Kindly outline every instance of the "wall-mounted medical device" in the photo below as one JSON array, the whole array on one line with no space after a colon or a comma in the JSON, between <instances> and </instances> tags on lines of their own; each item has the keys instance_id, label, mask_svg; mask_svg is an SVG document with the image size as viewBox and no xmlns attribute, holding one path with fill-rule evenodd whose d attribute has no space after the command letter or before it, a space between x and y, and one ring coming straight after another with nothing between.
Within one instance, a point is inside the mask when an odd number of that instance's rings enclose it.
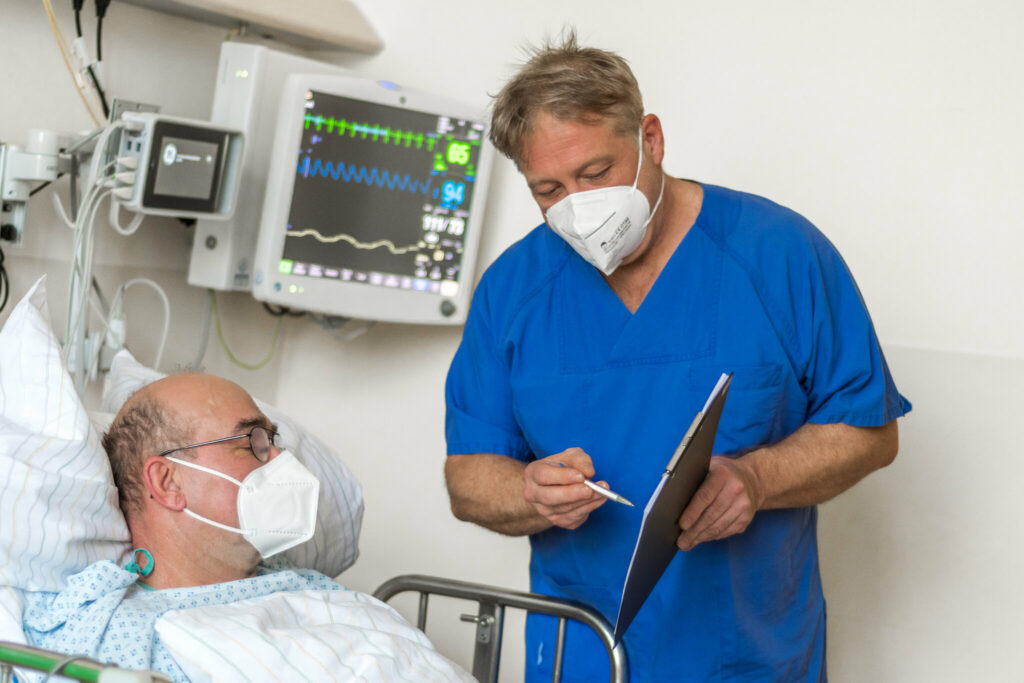
<instances>
[{"instance_id":1,"label":"wall-mounted medical device","mask_svg":"<svg viewBox=\"0 0 1024 683\"><path fill-rule=\"evenodd\" d=\"M221 47L216 86L210 120L213 124L242 131L246 139L241 165L241 176L234 215L228 220L197 220L188 274L189 285L221 290L251 291L253 262L264 200L267 190L267 171L284 80L292 73L343 75L346 71L336 66L258 45L226 41Z\"/></svg>"},{"instance_id":2,"label":"wall-mounted medical device","mask_svg":"<svg viewBox=\"0 0 1024 683\"><path fill-rule=\"evenodd\" d=\"M448 324L464 323L471 295L492 153L481 113L465 105L437 95L404 89L394 84L343 76L290 75L279 93L280 103L255 262L253 292L257 299L297 309L371 320Z\"/></svg>"},{"instance_id":3,"label":"wall-mounted medical device","mask_svg":"<svg viewBox=\"0 0 1024 683\"><path fill-rule=\"evenodd\" d=\"M204 122L152 113L124 113L121 119L121 136L116 156L117 166L113 196L125 209L139 213L197 218L227 219L233 214L244 139L241 133Z\"/></svg>"}]
</instances>

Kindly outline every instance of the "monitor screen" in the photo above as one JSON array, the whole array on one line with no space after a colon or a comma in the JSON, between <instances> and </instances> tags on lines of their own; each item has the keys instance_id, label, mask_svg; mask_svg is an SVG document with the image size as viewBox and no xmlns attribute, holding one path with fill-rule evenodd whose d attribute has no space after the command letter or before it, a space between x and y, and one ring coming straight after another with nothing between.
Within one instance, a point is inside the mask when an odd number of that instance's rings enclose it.
<instances>
[{"instance_id":1,"label":"monitor screen","mask_svg":"<svg viewBox=\"0 0 1024 683\"><path fill-rule=\"evenodd\" d=\"M229 134L221 130L162 120L154 124L153 137L142 203L147 208L182 210L211 213L217 210L224 165L228 148Z\"/></svg>"},{"instance_id":2,"label":"monitor screen","mask_svg":"<svg viewBox=\"0 0 1024 683\"><path fill-rule=\"evenodd\" d=\"M407 92L389 84L373 83L377 91L364 92L369 82L337 77L311 77L308 83L292 80L289 94L299 100L283 108L278 130L292 145L290 159L274 158L271 165L287 164L288 178L278 171L286 187L287 201L268 197L261 232L277 233L260 237L263 282L274 281L264 288L257 286L257 296L300 308L376 319L455 323L465 317L482 209L481 180L489 151L483 120L426 96Z\"/></svg>"}]
</instances>

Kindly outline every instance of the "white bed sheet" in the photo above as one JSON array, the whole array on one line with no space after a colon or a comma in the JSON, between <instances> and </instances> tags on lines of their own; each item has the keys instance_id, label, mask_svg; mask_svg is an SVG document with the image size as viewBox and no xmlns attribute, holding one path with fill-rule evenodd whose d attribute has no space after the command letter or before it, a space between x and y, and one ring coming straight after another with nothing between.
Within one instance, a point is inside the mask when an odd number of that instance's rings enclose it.
<instances>
[{"instance_id":1,"label":"white bed sheet","mask_svg":"<svg viewBox=\"0 0 1024 683\"><path fill-rule=\"evenodd\" d=\"M193 683L208 681L242 681L343 680L377 682L475 681L470 675L435 650L425 635L400 617L391 607L365 594L352 591L324 591L313 590L282 593L225 605L167 612L155 625L163 642Z\"/></svg>"}]
</instances>

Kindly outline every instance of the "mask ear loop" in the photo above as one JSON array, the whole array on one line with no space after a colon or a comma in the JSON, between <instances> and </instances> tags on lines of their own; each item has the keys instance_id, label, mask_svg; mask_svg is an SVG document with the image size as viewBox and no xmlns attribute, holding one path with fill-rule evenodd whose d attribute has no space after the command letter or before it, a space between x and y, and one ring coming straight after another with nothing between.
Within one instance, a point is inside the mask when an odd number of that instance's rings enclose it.
<instances>
[{"instance_id":1,"label":"mask ear loop","mask_svg":"<svg viewBox=\"0 0 1024 683\"><path fill-rule=\"evenodd\" d=\"M245 488L242 482L230 476L207 467L188 462L171 456L167 456L167 460L217 476L233 483L241 488ZM198 514L185 507L182 511L193 518L204 522L221 529L245 535L245 530L229 526L215 521Z\"/></svg>"},{"instance_id":2,"label":"mask ear loop","mask_svg":"<svg viewBox=\"0 0 1024 683\"><path fill-rule=\"evenodd\" d=\"M210 468L192 463L176 458L167 455L167 460L195 469L220 477L235 484L241 488L243 487L243 483L240 481L228 475Z\"/></svg>"},{"instance_id":3,"label":"mask ear loop","mask_svg":"<svg viewBox=\"0 0 1024 683\"><path fill-rule=\"evenodd\" d=\"M634 181L633 188L634 192L638 190L638 183L642 162L643 130L641 126L639 137L639 152L638 167L636 177ZM665 176L662 172L662 180L657 201L649 216L647 221L644 225L645 228L650 222L660 206L663 196L665 181Z\"/></svg>"},{"instance_id":4,"label":"mask ear loop","mask_svg":"<svg viewBox=\"0 0 1024 683\"><path fill-rule=\"evenodd\" d=\"M638 182L640 173L642 166L643 137L643 130L641 126L638 138L638 167L632 188L635 192L638 188Z\"/></svg>"}]
</instances>

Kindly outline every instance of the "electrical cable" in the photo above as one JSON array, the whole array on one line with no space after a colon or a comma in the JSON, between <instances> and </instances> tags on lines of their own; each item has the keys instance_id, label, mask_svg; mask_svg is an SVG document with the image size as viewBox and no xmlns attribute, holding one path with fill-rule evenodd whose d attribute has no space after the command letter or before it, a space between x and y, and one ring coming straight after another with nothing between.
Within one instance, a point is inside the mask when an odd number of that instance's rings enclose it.
<instances>
[{"instance_id":1,"label":"electrical cable","mask_svg":"<svg viewBox=\"0 0 1024 683\"><path fill-rule=\"evenodd\" d=\"M33 196L44 189L48 186L55 181L46 181L29 192L29 198ZM63 172L59 172L54 180L61 178L66 174Z\"/></svg>"},{"instance_id":2,"label":"electrical cable","mask_svg":"<svg viewBox=\"0 0 1024 683\"><path fill-rule=\"evenodd\" d=\"M0 312L4 309L8 301L10 290L9 280L4 263L5 257L1 248L0 251Z\"/></svg>"},{"instance_id":3,"label":"electrical cable","mask_svg":"<svg viewBox=\"0 0 1024 683\"><path fill-rule=\"evenodd\" d=\"M102 120L93 109L93 105L88 100L86 91L79 86L75 70L71 64L71 60L69 56L70 49L57 22L50 0L42 0L45 9L57 44L64 62L86 109L90 117L97 126L102 126Z\"/></svg>"},{"instance_id":4,"label":"electrical cable","mask_svg":"<svg viewBox=\"0 0 1024 683\"><path fill-rule=\"evenodd\" d=\"M65 357L69 367L74 369L74 383L79 392L83 389L92 365L86 362L90 357L87 348L88 305L93 263L95 214L100 204L113 190L106 187L106 182L114 176L105 174L117 161L103 164L112 133L124 125L119 121L103 127L95 147L88 175L87 189L75 222L75 234L68 288L68 307L65 330Z\"/></svg>"},{"instance_id":5,"label":"electrical cable","mask_svg":"<svg viewBox=\"0 0 1024 683\"><path fill-rule=\"evenodd\" d=\"M266 366L274 356L283 323L283 317L278 317L275 327L270 349L266 357L258 363L252 364L246 363L238 359L229 348L223 333L216 296L215 292L211 288L210 294L217 333L220 342L229 359L236 365L245 369L252 370L257 370Z\"/></svg>"},{"instance_id":6,"label":"electrical cable","mask_svg":"<svg viewBox=\"0 0 1024 683\"><path fill-rule=\"evenodd\" d=\"M66 226L72 229L76 229L75 221L70 218L65 210L63 204L55 191L51 196L51 201L58 216Z\"/></svg>"},{"instance_id":7,"label":"electrical cable","mask_svg":"<svg viewBox=\"0 0 1024 683\"><path fill-rule=\"evenodd\" d=\"M93 69L91 63L85 67L100 100L104 118L108 120L110 111L107 102L105 94ZM79 39L83 38L80 16L83 0L74 0L73 4L75 16L76 32ZM99 43L99 27L102 20L98 21L97 46ZM97 62L102 60L98 53L97 58Z\"/></svg>"},{"instance_id":8,"label":"electrical cable","mask_svg":"<svg viewBox=\"0 0 1024 683\"><path fill-rule=\"evenodd\" d=\"M206 302L203 329L200 339L201 339L200 346L196 358L191 367L192 371L198 372L202 366L202 362L205 356L208 347L208 343L213 314L212 297L207 297ZM214 292L211 288L210 293Z\"/></svg>"},{"instance_id":9,"label":"electrical cable","mask_svg":"<svg viewBox=\"0 0 1024 683\"><path fill-rule=\"evenodd\" d=\"M68 288L68 309L65 339L65 355L69 368L73 368L74 384L79 391L84 388L86 373L86 341L88 294L90 282L93 252L92 226L96 208L110 190L104 192L100 183L91 188L85 199L77 222Z\"/></svg>"},{"instance_id":10,"label":"electrical cable","mask_svg":"<svg viewBox=\"0 0 1024 683\"><path fill-rule=\"evenodd\" d=\"M270 304L264 301L263 307L269 314L275 317L289 316L292 317L302 317L308 314L306 311L294 311L288 307L282 306L277 306L276 309Z\"/></svg>"},{"instance_id":11,"label":"electrical cable","mask_svg":"<svg viewBox=\"0 0 1024 683\"><path fill-rule=\"evenodd\" d=\"M94 276L91 281L93 290L99 300L104 319L109 314L110 306L96 278Z\"/></svg>"},{"instance_id":12,"label":"electrical cable","mask_svg":"<svg viewBox=\"0 0 1024 683\"><path fill-rule=\"evenodd\" d=\"M102 63L102 26L103 18L97 15L96 40L97 61Z\"/></svg>"},{"instance_id":13,"label":"electrical cable","mask_svg":"<svg viewBox=\"0 0 1024 683\"><path fill-rule=\"evenodd\" d=\"M136 213L127 227L122 227L119 220L120 208L120 203L112 198L110 204L108 219L109 224L115 231L124 236L131 236L138 230L144 218L144 214L140 213Z\"/></svg>"},{"instance_id":14,"label":"electrical cable","mask_svg":"<svg viewBox=\"0 0 1024 683\"><path fill-rule=\"evenodd\" d=\"M164 352L169 332L171 313L169 299L165 291L154 281L148 278L134 278L124 283L118 288L112 308L113 313L123 309L124 298L128 289L133 286L141 284L148 286L157 292L164 306L165 316L161 341L156 352L153 368L158 370Z\"/></svg>"},{"instance_id":15,"label":"electrical cable","mask_svg":"<svg viewBox=\"0 0 1024 683\"><path fill-rule=\"evenodd\" d=\"M84 3L84 0L73 0L73 7L76 30L77 37L82 37L82 30L80 17L80 13Z\"/></svg>"},{"instance_id":16,"label":"electrical cable","mask_svg":"<svg viewBox=\"0 0 1024 683\"><path fill-rule=\"evenodd\" d=\"M97 54L97 61L102 62L102 24L107 10L112 0L95 0L95 10L97 21L96 46Z\"/></svg>"}]
</instances>

